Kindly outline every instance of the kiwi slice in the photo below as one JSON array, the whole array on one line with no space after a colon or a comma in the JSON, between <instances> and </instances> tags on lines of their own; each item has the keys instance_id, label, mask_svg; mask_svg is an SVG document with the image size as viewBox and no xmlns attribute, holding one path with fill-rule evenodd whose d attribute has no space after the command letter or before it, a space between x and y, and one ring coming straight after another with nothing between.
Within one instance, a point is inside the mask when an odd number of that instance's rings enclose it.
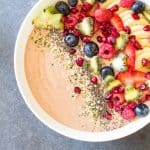
<instances>
[{"instance_id":1,"label":"kiwi slice","mask_svg":"<svg viewBox=\"0 0 150 150\"><path fill-rule=\"evenodd\" d=\"M76 25L76 28L84 35L88 36L92 36L93 34L94 22L92 18L91 17L87 17L83 19L81 23L80 21L80 23Z\"/></svg>"},{"instance_id":2,"label":"kiwi slice","mask_svg":"<svg viewBox=\"0 0 150 150\"><path fill-rule=\"evenodd\" d=\"M111 82L115 80L113 76L109 75L105 77L104 82L107 86L110 82Z\"/></svg>"},{"instance_id":3,"label":"kiwi slice","mask_svg":"<svg viewBox=\"0 0 150 150\"><path fill-rule=\"evenodd\" d=\"M107 92L112 90L112 89L121 85L121 82L118 80L113 80L113 81L109 83L106 87L106 90Z\"/></svg>"}]
</instances>

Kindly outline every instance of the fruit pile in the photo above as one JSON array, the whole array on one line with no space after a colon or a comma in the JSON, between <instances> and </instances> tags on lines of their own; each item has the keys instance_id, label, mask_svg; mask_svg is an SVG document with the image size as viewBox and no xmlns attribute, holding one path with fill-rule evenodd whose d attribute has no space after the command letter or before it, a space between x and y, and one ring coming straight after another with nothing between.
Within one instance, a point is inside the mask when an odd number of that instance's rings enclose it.
<instances>
[{"instance_id":1,"label":"fruit pile","mask_svg":"<svg viewBox=\"0 0 150 150\"><path fill-rule=\"evenodd\" d=\"M108 108L112 109L121 114L124 119L131 120L137 116L141 117L146 116L149 112L149 107L145 103L150 100L150 29L150 9L143 2L134 0L116 0L115 2L112 0L69 0L66 2L62 1L58 1L55 6L51 6L44 10L44 12L33 21L36 27L51 29L53 28L58 29L63 29L62 35L65 43L70 49L70 54L73 55L78 51L74 48L78 45L83 45L83 50L84 56L80 57L76 60L76 64L80 67L83 67L85 58L89 63L89 69L91 73L91 83L96 84L104 84L105 91L104 95ZM82 89L76 86L74 92L78 94L82 93ZM111 119L111 115L109 111L104 114L104 118ZM142 32L138 33L137 29L141 29L142 26Z\"/></svg>"}]
</instances>

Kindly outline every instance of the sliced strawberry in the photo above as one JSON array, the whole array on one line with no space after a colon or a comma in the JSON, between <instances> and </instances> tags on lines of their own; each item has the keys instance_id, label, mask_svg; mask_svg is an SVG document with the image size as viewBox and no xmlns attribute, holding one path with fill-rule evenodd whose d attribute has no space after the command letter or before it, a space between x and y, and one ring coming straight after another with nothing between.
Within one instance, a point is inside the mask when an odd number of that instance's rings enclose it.
<instances>
[{"instance_id":1,"label":"sliced strawberry","mask_svg":"<svg viewBox=\"0 0 150 150\"><path fill-rule=\"evenodd\" d=\"M108 9L97 9L95 12L95 17L98 22L105 22L109 21L112 17L113 15L112 11Z\"/></svg>"},{"instance_id":2,"label":"sliced strawberry","mask_svg":"<svg viewBox=\"0 0 150 150\"><path fill-rule=\"evenodd\" d=\"M122 83L126 85L129 84L135 85L136 87L140 87L138 86L142 84L146 81L145 74L143 72L135 71L128 71L126 72L122 72L118 74L116 78L122 82Z\"/></svg>"},{"instance_id":3,"label":"sliced strawberry","mask_svg":"<svg viewBox=\"0 0 150 150\"><path fill-rule=\"evenodd\" d=\"M118 32L124 30L124 27L122 19L118 16L120 15L114 14L112 18L111 17L111 22L113 26L117 29Z\"/></svg>"},{"instance_id":4,"label":"sliced strawberry","mask_svg":"<svg viewBox=\"0 0 150 150\"><path fill-rule=\"evenodd\" d=\"M129 70L134 70L135 68L135 60L136 54L136 50L133 45L129 42L127 46L126 45L125 54L126 54L128 58L127 59L127 65Z\"/></svg>"},{"instance_id":5,"label":"sliced strawberry","mask_svg":"<svg viewBox=\"0 0 150 150\"><path fill-rule=\"evenodd\" d=\"M95 16L95 11L98 9L100 9L100 7L99 3L95 3L94 5L88 13L87 15L93 17Z\"/></svg>"}]
</instances>

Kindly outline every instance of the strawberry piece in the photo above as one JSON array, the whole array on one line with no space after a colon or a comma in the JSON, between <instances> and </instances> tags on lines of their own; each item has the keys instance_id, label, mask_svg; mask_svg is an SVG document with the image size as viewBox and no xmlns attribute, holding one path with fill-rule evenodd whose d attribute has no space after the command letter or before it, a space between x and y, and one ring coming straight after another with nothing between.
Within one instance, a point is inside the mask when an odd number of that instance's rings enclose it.
<instances>
[{"instance_id":1,"label":"strawberry piece","mask_svg":"<svg viewBox=\"0 0 150 150\"><path fill-rule=\"evenodd\" d=\"M116 78L126 85L129 84L135 85L136 87L140 87L138 86L142 84L146 81L145 74L143 72L137 71L126 71L128 72L123 72L118 74Z\"/></svg>"},{"instance_id":2,"label":"strawberry piece","mask_svg":"<svg viewBox=\"0 0 150 150\"><path fill-rule=\"evenodd\" d=\"M98 9L100 9L100 7L99 3L95 3L94 5L88 13L87 15L93 17L95 16L95 11Z\"/></svg>"},{"instance_id":3,"label":"strawberry piece","mask_svg":"<svg viewBox=\"0 0 150 150\"><path fill-rule=\"evenodd\" d=\"M134 109L130 108L127 106L123 109L122 113L122 117L125 119L130 121L135 118L136 114L135 115Z\"/></svg>"},{"instance_id":4,"label":"strawberry piece","mask_svg":"<svg viewBox=\"0 0 150 150\"><path fill-rule=\"evenodd\" d=\"M120 6L126 8L131 8L135 1L136 0L121 0L120 2Z\"/></svg>"},{"instance_id":5,"label":"strawberry piece","mask_svg":"<svg viewBox=\"0 0 150 150\"><path fill-rule=\"evenodd\" d=\"M111 21L112 25L117 29L118 33L119 31L123 31L124 29L123 21L122 20L119 16L120 15L114 14L112 18L111 17Z\"/></svg>"},{"instance_id":6,"label":"strawberry piece","mask_svg":"<svg viewBox=\"0 0 150 150\"><path fill-rule=\"evenodd\" d=\"M134 70L135 68L135 60L136 54L136 50L133 45L129 42L127 46L126 45L125 54L126 54L128 58L127 59L127 65L129 70Z\"/></svg>"},{"instance_id":7,"label":"strawberry piece","mask_svg":"<svg viewBox=\"0 0 150 150\"><path fill-rule=\"evenodd\" d=\"M98 22L104 22L108 21L112 18L113 14L111 10L107 9L99 9L95 11L95 17Z\"/></svg>"}]
</instances>

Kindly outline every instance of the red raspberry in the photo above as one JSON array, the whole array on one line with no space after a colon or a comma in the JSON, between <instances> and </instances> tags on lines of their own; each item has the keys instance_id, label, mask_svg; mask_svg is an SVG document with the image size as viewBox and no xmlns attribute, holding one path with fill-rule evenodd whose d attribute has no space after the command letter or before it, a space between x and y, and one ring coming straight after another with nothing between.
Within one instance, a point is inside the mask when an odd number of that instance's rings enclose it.
<instances>
[{"instance_id":1,"label":"red raspberry","mask_svg":"<svg viewBox=\"0 0 150 150\"><path fill-rule=\"evenodd\" d=\"M75 27L75 26L78 22L78 20L75 16L69 15L71 16L68 16L66 20L65 19L64 24L67 29L71 29Z\"/></svg>"},{"instance_id":2,"label":"red raspberry","mask_svg":"<svg viewBox=\"0 0 150 150\"><path fill-rule=\"evenodd\" d=\"M115 53L115 47L114 49L113 45L105 43L101 46L101 47L99 51L99 56L105 59L110 59L114 57Z\"/></svg>"},{"instance_id":3,"label":"red raspberry","mask_svg":"<svg viewBox=\"0 0 150 150\"><path fill-rule=\"evenodd\" d=\"M135 1L136 0L121 0L120 2L120 6L123 7L127 8L131 8Z\"/></svg>"},{"instance_id":4,"label":"red raspberry","mask_svg":"<svg viewBox=\"0 0 150 150\"><path fill-rule=\"evenodd\" d=\"M113 14L111 10L107 9L99 9L95 11L95 17L98 22L103 22L108 21L112 18Z\"/></svg>"},{"instance_id":5,"label":"red raspberry","mask_svg":"<svg viewBox=\"0 0 150 150\"><path fill-rule=\"evenodd\" d=\"M122 113L122 117L127 120L132 121L130 120L134 119L135 115L136 117L134 110L133 109L126 106L123 110Z\"/></svg>"}]
</instances>

